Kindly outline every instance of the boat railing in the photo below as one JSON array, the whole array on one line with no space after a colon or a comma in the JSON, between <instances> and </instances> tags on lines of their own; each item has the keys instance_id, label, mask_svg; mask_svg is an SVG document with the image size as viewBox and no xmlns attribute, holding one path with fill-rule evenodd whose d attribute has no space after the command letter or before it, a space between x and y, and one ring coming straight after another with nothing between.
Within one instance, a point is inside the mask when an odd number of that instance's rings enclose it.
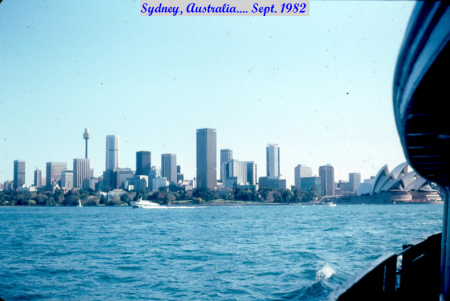
<instances>
[{"instance_id":1,"label":"boat railing","mask_svg":"<svg viewBox=\"0 0 450 301\"><path fill-rule=\"evenodd\" d=\"M369 266L348 280L329 295L326 300L330 301L335 300L343 301L348 300L365 300L369 298L372 300L439 300L440 288L440 265L441 243L441 233L439 232L403 245L403 251L396 253L390 253L383 256L369 265Z\"/></svg>"}]
</instances>

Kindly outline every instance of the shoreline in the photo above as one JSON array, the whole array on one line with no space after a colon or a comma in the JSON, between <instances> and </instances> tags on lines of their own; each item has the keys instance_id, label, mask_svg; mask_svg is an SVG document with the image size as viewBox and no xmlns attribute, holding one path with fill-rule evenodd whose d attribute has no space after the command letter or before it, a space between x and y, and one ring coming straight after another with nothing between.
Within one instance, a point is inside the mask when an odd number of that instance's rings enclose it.
<instances>
[{"instance_id":1,"label":"shoreline","mask_svg":"<svg viewBox=\"0 0 450 301\"><path fill-rule=\"evenodd\" d=\"M323 202L317 203L239 203L225 202L223 203L215 203L193 204L181 204L175 203L168 205L161 205L168 207L200 207L227 206L231 207L250 206L327 206L327 203ZM445 202L438 202L432 201L428 202L418 201L411 201L409 202L380 203L374 202L361 202L357 203L351 202L340 202L334 203L338 206L367 205L415 205L419 204L426 205L443 205ZM33 208L36 207L78 207L76 206L53 206L31 205L24 205L8 206L0 205L0 208L27 207ZM132 207L129 205L121 205L117 206L82 206L85 207L128 207Z\"/></svg>"}]
</instances>

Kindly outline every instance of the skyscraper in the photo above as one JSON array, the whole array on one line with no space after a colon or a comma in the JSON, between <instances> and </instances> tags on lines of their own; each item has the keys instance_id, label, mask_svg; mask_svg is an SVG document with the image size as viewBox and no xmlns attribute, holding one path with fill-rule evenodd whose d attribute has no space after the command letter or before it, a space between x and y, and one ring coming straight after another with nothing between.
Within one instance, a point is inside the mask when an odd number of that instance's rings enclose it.
<instances>
[{"instance_id":1,"label":"skyscraper","mask_svg":"<svg viewBox=\"0 0 450 301\"><path fill-rule=\"evenodd\" d=\"M39 187L43 186L42 185L42 173L40 169L39 168L35 168L37 169L34 172L34 186Z\"/></svg>"},{"instance_id":2,"label":"skyscraper","mask_svg":"<svg viewBox=\"0 0 450 301\"><path fill-rule=\"evenodd\" d=\"M321 179L321 192L323 196L332 196L335 194L334 191L334 167L328 164L329 165L321 166L319 168L319 176Z\"/></svg>"},{"instance_id":3,"label":"skyscraper","mask_svg":"<svg viewBox=\"0 0 450 301\"><path fill-rule=\"evenodd\" d=\"M198 188L206 187L211 189L217 187L217 140L216 129L204 128L202 129L197 129L196 136L196 151L197 183Z\"/></svg>"},{"instance_id":4,"label":"skyscraper","mask_svg":"<svg viewBox=\"0 0 450 301\"><path fill-rule=\"evenodd\" d=\"M361 181L361 174L359 173L349 173L349 178L350 192L354 192L360 187Z\"/></svg>"},{"instance_id":5,"label":"skyscraper","mask_svg":"<svg viewBox=\"0 0 450 301\"><path fill-rule=\"evenodd\" d=\"M162 177L164 177L168 180L169 184L173 182L177 184L177 172L176 155L174 154L162 154L161 157L161 171Z\"/></svg>"},{"instance_id":6,"label":"skyscraper","mask_svg":"<svg viewBox=\"0 0 450 301\"><path fill-rule=\"evenodd\" d=\"M268 144L266 148L267 176L272 178L275 177L280 177L280 149L278 145L279 144Z\"/></svg>"},{"instance_id":7,"label":"skyscraper","mask_svg":"<svg viewBox=\"0 0 450 301\"><path fill-rule=\"evenodd\" d=\"M230 149L223 149L221 150L220 151L220 180L223 184L227 176L224 175L225 171L225 165L223 165L229 161L233 160L233 151Z\"/></svg>"},{"instance_id":8,"label":"skyscraper","mask_svg":"<svg viewBox=\"0 0 450 301\"><path fill-rule=\"evenodd\" d=\"M63 170L61 173L61 185L60 187L65 190L69 190L75 187L74 184L74 172L71 170Z\"/></svg>"},{"instance_id":9,"label":"skyscraper","mask_svg":"<svg viewBox=\"0 0 450 301\"><path fill-rule=\"evenodd\" d=\"M84 159L78 158L80 159L73 159L73 187L71 188L81 188L84 179L91 177L90 163L89 159Z\"/></svg>"},{"instance_id":10,"label":"skyscraper","mask_svg":"<svg viewBox=\"0 0 450 301\"><path fill-rule=\"evenodd\" d=\"M49 186L57 185L61 179L61 174L63 170L67 170L67 163L61 162L47 162L46 165L46 185Z\"/></svg>"},{"instance_id":11,"label":"skyscraper","mask_svg":"<svg viewBox=\"0 0 450 301\"><path fill-rule=\"evenodd\" d=\"M310 167L303 165L299 164L294 168L295 184L295 189L301 189L301 178L308 177L312 177L312 170Z\"/></svg>"},{"instance_id":12,"label":"skyscraper","mask_svg":"<svg viewBox=\"0 0 450 301\"><path fill-rule=\"evenodd\" d=\"M136 175L143 175L148 176L151 168L151 152L149 151L140 151L136 153Z\"/></svg>"},{"instance_id":13,"label":"skyscraper","mask_svg":"<svg viewBox=\"0 0 450 301\"><path fill-rule=\"evenodd\" d=\"M115 135L107 135L106 138L106 170L112 170L119 167L119 143L120 139L119 136Z\"/></svg>"},{"instance_id":14,"label":"skyscraper","mask_svg":"<svg viewBox=\"0 0 450 301\"><path fill-rule=\"evenodd\" d=\"M17 160L15 160L14 163L14 178L13 189L16 190L19 188L21 188L25 183L25 161Z\"/></svg>"},{"instance_id":15,"label":"skyscraper","mask_svg":"<svg viewBox=\"0 0 450 301\"><path fill-rule=\"evenodd\" d=\"M247 185L248 180L247 182L248 177L247 170L248 167L246 162L236 160L232 160L225 163L224 162L224 166L226 169L226 176L223 180L224 186L227 187L231 187L235 185Z\"/></svg>"},{"instance_id":16,"label":"skyscraper","mask_svg":"<svg viewBox=\"0 0 450 301\"><path fill-rule=\"evenodd\" d=\"M250 185L256 185L257 183L257 164L252 161L247 161L247 181L249 184Z\"/></svg>"}]
</instances>

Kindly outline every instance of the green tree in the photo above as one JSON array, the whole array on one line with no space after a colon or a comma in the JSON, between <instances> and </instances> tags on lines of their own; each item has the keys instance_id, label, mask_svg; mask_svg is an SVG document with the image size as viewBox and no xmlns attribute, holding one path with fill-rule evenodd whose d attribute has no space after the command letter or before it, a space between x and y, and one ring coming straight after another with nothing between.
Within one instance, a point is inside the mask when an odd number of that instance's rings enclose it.
<instances>
[{"instance_id":1,"label":"green tree","mask_svg":"<svg viewBox=\"0 0 450 301\"><path fill-rule=\"evenodd\" d=\"M106 205L107 201L107 199L105 195L103 194L101 194L99 204L104 205Z\"/></svg>"},{"instance_id":2,"label":"green tree","mask_svg":"<svg viewBox=\"0 0 450 301\"><path fill-rule=\"evenodd\" d=\"M64 200L64 194L62 190L58 189L56 191L55 189L53 200L54 198L54 202L58 205L60 205Z\"/></svg>"},{"instance_id":3,"label":"green tree","mask_svg":"<svg viewBox=\"0 0 450 301\"><path fill-rule=\"evenodd\" d=\"M201 198L201 199L206 201L210 201L212 197L211 189L210 188L202 187L194 190L193 195L194 198Z\"/></svg>"},{"instance_id":4,"label":"green tree","mask_svg":"<svg viewBox=\"0 0 450 301\"><path fill-rule=\"evenodd\" d=\"M130 196L126 193L122 194L120 197L120 201L123 203L128 203L130 200ZM140 193L135 194L137 195Z\"/></svg>"}]
</instances>

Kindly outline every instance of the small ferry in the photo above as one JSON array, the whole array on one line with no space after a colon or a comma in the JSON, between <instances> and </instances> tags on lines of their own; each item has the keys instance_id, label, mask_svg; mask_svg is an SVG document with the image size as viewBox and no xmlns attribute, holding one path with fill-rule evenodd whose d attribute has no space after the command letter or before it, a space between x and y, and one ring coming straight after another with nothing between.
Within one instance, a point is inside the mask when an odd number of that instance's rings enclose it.
<instances>
[{"instance_id":1,"label":"small ferry","mask_svg":"<svg viewBox=\"0 0 450 301\"><path fill-rule=\"evenodd\" d=\"M163 207L158 204L147 200L142 200L142 198L141 198L137 201L131 201L130 204L133 207L131 208L144 209L155 209Z\"/></svg>"}]
</instances>

